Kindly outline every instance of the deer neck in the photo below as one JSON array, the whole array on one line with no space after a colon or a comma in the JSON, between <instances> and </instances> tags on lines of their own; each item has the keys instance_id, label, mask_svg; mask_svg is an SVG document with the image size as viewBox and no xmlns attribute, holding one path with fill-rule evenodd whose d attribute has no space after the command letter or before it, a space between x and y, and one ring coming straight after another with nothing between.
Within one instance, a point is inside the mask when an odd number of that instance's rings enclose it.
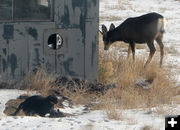
<instances>
[{"instance_id":1,"label":"deer neck","mask_svg":"<svg viewBox=\"0 0 180 130\"><path fill-rule=\"evenodd\" d=\"M109 39L112 43L118 41L122 41L121 34L120 30L119 30L116 28L114 29L110 31L109 31L107 35L108 35Z\"/></svg>"}]
</instances>

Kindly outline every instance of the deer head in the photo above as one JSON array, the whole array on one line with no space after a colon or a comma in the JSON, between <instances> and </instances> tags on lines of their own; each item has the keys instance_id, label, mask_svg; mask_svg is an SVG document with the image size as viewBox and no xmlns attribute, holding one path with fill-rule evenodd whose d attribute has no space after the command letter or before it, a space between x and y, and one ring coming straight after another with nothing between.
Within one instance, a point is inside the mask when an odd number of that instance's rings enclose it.
<instances>
[{"instance_id":1,"label":"deer head","mask_svg":"<svg viewBox=\"0 0 180 130\"><path fill-rule=\"evenodd\" d=\"M108 50L110 46L112 43L109 38L107 34L108 32L108 31L105 25L102 25L102 30L101 34L103 35L104 49L104 50ZM115 25L112 23L110 26L109 31L113 30L114 28L115 30Z\"/></svg>"}]
</instances>

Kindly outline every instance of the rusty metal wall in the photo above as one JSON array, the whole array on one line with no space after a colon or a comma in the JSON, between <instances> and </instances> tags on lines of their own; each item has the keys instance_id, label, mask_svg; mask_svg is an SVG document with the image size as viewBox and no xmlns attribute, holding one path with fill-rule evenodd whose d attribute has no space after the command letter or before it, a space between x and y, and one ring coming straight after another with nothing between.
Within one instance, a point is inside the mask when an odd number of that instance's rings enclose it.
<instances>
[{"instance_id":1,"label":"rusty metal wall","mask_svg":"<svg viewBox=\"0 0 180 130\"><path fill-rule=\"evenodd\" d=\"M68 76L85 79L92 81L98 81L98 36L99 14L99 0L54 0L53 4L54 6L54 20L51 22L42 22L38 21L34 22L10 22L0 21L0 81L9 80L14 80L18 81L22 79L28 72L35 71L40 68L45 68L48 72L57 74L61 76ZM47 41L49 36L55 33L59 33L63 39L63 47L57 50L52 50L48 45Z\"/></svg>"}]
</instances>

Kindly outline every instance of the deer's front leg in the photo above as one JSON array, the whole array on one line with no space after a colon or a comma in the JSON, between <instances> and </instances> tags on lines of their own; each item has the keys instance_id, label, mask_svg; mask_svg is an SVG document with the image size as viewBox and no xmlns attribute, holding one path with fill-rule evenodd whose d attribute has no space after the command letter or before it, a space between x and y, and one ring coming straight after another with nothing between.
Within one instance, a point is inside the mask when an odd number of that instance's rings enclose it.
<instances>
[{"instance_id":1,"label":"deer's front leg","mask_svg":"<svg viewBox=\"0 0 180 130\"><path fill-rule=\"evenodd\" d=\"M129 43L128 50L128 54L127 59L129 59L131 52L131 47Z\"/></svg>"},{"instance_id":2,"label":"deer's front leg","mask_svg":"<svg viewBox=\"0 0 180 130\"><path fill-rule=\"evenodd\" d=\"M135 60L135 43L134 42L130 42L130 44L129 44L131 47L133 59L134 62Z\"/></svg>"}]
</instances>

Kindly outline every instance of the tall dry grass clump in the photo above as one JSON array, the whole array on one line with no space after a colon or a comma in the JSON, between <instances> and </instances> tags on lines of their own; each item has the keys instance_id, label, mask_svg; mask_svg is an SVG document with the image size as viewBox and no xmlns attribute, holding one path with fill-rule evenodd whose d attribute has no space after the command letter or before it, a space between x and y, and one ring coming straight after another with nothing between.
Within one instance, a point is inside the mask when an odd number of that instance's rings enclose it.
<instances>
[{"instance_id":1,"label":"tall dry grass clump","mask_svg":"<svg viewBox=\"0 0 180 130\"><path fill-rule=\"evenodd\" d=\"M57 86L60 87L60 93L64 96L72 100L72 104L77 105L85 105L90 104L93 99L91 99L97 95L90 94L87 92L87 88L84 86L86 86L86 82L84 83L80 83L78 84L72 80L71 79L71 83L74 85L70 86L72 85L69 86L68 83L66 85L62 86ZM71 87L69 88L67 87Z\"/></svg>"},{"instance_id":2,"label":"tall dry grass clump","mask_svg":"<svg viewBox=\"0 0 180 130\"><path fill-rule=\"evenodd\" d=\"M110 78L114 75L114 71L113 64L111 61L107 61L107 62L102 60L100 61L99 62L99 76L100 74L99 80L104 83L107 83L109 81L109 77Z\"/></svg>"},{"instance_id":3,"label":"tall dry grass clump","mask_svg":"<svg viewBox=\"0 0 180 130\"><path fill-rule=\"evenodd\" d=\"M36 91L40 93L44 96L47 96L48 92L52 87L51 83L52 81L53 76L45 71L44 69L39 69L35 74L29 73L22 82L20 86L20 89L26 89L28 91Z\"/></svg>"},{"instance_id":4,"label":"tall dry grass clump","mask_svg":"<svg viewBox=\"0 0 180 130\"><path fill-rule=\"evenodd\" d=\"M174 76L171 71L171 69L165 66L162 68L159 67L159 57L154 57L154 58L150 64L145 68L144 67L146 57L140 56L136 56L136 61L134 62L133 63L132 59L127 60L125 55L122 53L117 53L119 48L114 48L107 52L106 53L103 49L102 41L100 36L100 40L99 63L99 68L100 74L99 72L100 82L105 83L112 83L112 82L116 84L116 88L107 92L100 100L101 104L101 106L105 108L108 106L106 102L111 103L112 106L115 106L119 108L137 108L148 107L148 108L156 106L160 104L166 104L170 103L172 98L175 94L175 90L174 86L175 86ZM142 87L137 85L137 83L140 79L148 83L148 89L143 89ZM103 69L102 68L107 71L100 71ZM110 108L114 111L114 108ZM106 108L109 109L110 107Z\"/></svg>"},{"instance_id":5,"label":"tall dry grass clump","mask_svg":"<svg viewBox=\"0 0 180 130\"><path fill-rule=\"evenodd\" d=\"M81 80L80 78L78 82L75 81L75 80L68 78L63 80L63 78L61 77L57 78L57 76L55 79L54 75L49 73L43 69L40 69L34 74L31 73L27 75L20 85L20 88L18 89L24 89L28 91L26 92L35 91L42 95L43 96L47 96L51 94L59 96L63 96L68 98L73 101L72 102L73 104L80 105L78 104L85 105L90 104L93 99L94 102L94 99L99 95L97 95L93 93L92 94L88 93L88 91L86 87L86 85L87 87L89 82ZM59 80L63 82L66 80L69 80L65 82L67 83L56 83L56 80Z\"/></svg>"},{"instance_id":6,"label":"tall dry grass clump","mask_svg":"<svg viewBox=\"0 0 180 130\"><path fill-rule=\"evenodd\" d=\"M170 71L164 68L159 68L159 64L155 59L145 70L143 66L145 62L141 59L144 59L142 58L136 60L136 63L129 63L129 61L124 61L124 63L120 64L117 72L115 78L116 78L118 89L114 92L117 92L117 97L120 98L122 107L128 108L141 107L152 107L157 105L162 104L170 103L172 96L173 98L174 92L174 84L172 76ZM149 89L144 89L140 87L142 86L137 86L137 81L140 79L144 79L144 82L149 81Z\"/></svg>"}]
</instances>

